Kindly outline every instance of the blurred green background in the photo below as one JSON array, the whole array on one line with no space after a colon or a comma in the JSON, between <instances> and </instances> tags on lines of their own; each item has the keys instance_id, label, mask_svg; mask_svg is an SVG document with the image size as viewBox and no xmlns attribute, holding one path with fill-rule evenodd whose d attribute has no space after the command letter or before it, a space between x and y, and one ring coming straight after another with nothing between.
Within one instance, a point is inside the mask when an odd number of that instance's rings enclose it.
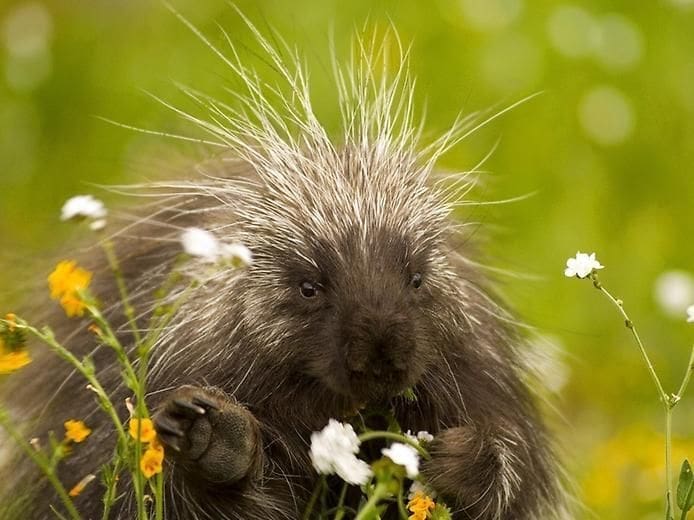
<instances>
[{"instance_id":1,"label":"blurred green background","mask_svg":"<svg viewBox=\"0 0 694 520\"><path fill-rule=\"evenodd\" d=\"M395 1L280 0L236 2L262 28L269 25L302 50L311 68L317 110L332 128L338 116L330 74L328 43L333 30L338 51L346 51L355 26L395 24L404 42L413 42L412 71L418 78L418 102L427 104L427 132L442 132L458 112L511 103L538 90L544 93L491 124L444 157L444 168L469 169L500 139L498 148L488 163L482 198L493 200L534 193L519 203L475 208L466 218L480 221L492 237L487 248L493 265L531 276L502 278L503 290L523 318L563 352L545 370L548 384L560 391L558 425L569 472L587 509L579 518L662 518L662 415L651 381L616 311L587 283L563 277L564 260L578 251L595 251L606 268L600 275L608 288L624 299L669 390L678 386L694 336L694 324L686 324L685 307L694 302L694 0L555 2L539 0L469 0ZM9 310L20 302L26 288L51 268L51 252L65 245L70 233L56 218L63 200L76 193L93 193L114 204L115 196L92 187L88 183L123 183L180 174L186 159L200 160L211 154L199 147L137 133L102 122L96 115L160 131L192 133L191 129L142 91L178 101L174 80L217 95L233 81L228 69L159 2L144 0L101 0L5 1L0 7L0 304ZM235 12L222 0L175 0L175 6L221 45L220 23L263 75L270 72L252 55L257 48ZM694 390L676 414L676 465L694 456Z\"/></svg>"}]
</instances>

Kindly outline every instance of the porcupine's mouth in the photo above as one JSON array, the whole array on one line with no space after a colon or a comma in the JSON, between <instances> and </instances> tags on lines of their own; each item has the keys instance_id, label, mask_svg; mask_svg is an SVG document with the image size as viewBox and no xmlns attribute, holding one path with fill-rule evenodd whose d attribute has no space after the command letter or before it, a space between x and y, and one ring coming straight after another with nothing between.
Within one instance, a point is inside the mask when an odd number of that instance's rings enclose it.
<instances>
[{"instance_id":1,"label":"porcupine's mouth","mask_svg":"<svg viewBox=\"0 0 694 520\"><path fill-rule=\"evenodd\" d=\"M353 398L362 403L369 403L386 401L396 396L410 386L408 375L405 370L393 370L377 373L365 371L360 371L350 370L348 376L349 392Z\"/></svg>"}]
</instances>

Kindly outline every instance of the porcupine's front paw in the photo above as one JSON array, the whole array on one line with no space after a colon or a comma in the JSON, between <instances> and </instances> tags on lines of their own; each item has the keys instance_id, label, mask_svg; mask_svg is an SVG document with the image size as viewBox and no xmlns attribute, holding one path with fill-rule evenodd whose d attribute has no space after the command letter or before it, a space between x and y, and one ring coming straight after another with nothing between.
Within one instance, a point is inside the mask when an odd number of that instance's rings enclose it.
<instances>
[{"instance_id":1,"label":"porcupine's front paw","mask_svg":"<svg viewBox=\"0 0 694 520\"><path fill-rule=\"evenodd\" d=\"M526 516L516 516L511 510L520 486L518 470L514 466L519 458L513 453L512 447L520 448L520 443L507 445L489 431L472 427L455 427L440 432L428 448L432 458L424 463L423 471L426 480L437 492L445 497L454 508L463 511L462 518L491 519L524 518Z\"/></svg>"},{"instance_id":2,"label":"porcupine's front paw","mask_svg":"<svg viewBox=\"0 0 694 520\"><path fill-rule=\"evenodd\" d=\"M166 453L177 466L209 482L223 484L236 482L260 470L261 463L260 433L257 421L249 411L221 390L211 387L203 388L187 385L178 388L164 401L154 416L155 429L166 448Z\"/></svg>"}]
</instances>

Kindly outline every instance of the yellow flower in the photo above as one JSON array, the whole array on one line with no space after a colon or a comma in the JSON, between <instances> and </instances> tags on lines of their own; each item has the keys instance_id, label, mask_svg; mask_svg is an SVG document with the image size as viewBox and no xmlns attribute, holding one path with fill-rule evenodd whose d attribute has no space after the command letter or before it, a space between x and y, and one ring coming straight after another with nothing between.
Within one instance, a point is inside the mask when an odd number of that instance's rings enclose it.
<instances>
[{"instance_id":1,"label":"yellow flower","mask_svg":"<svg viewBox=\"0 0 694 520\"><path fill-rule=\"evenodd\" d=\"M435 502L428 496L418 491L413 498L409 502L407 507L413 514L409 516L409 520L426 520L429 510L435 507Z\"/></svg>"},{"instance_id":2,"label":"yellow flower","mask_svg":"<svg viewBox=\"0 0 694 520\"><path fill-rule=\"evenodd\" d=\"M52 299L59 300L65 311L68 317L79 316L83 315L86 305L79 295L79 292L87 289L91 281L92 273L77 266L76 262L66 260L60 262L49 276L48 281Z\"/></svg>"},{"instance_id":3,"label":"yellow flower","mask_svg":"<svg viewBox=\"0 0 694 520\"><path fill-rule=\"evenodd\" d=\"M88 484L96 478L94 474L89 474L79 481L68 493L70 497L77 497L84 489Z\"/></svg>"},{"instance_id":4,"label":"yellow flower","mask_svg":"<svg viewBox=\"0 0 694 520\"><path fill-rule=\"evenodd\" d=\"M155 437L143 455L140 461L140 468L145 477L149 479L156 474L161 473L164 456L164 451L163 447Z\"/></svg>"},{"instance_id":5,"label":"yellow flower","mask_svg":"<svg viewBox=\"0 0 694 520\"><path fill-rule=\"evenodd\" d=\"M0 339L0 374L8 374L18 370L31 362L31 359L27 351L5 352Z\"/></svg>"},{"instance_id":6,"label":"yellow flower","mask_svg":"<svg viewBox=\"0 0 694 520\"><path fill-rule=\"evenodd\" d=\"M131 418L129 425L129 432L133 439L138 440L138 424L140 430L139 441L146 443L154 442L156 438L156 433L152 421L146 418L141 420L141 421L136 418Z\"/></svg>"},{"instance_id":7,"label":"yellow flower","mask_svg":"<svg viewBox=\"0 0 694 520\"><path fill-rule=\"evenodd\" d=\"M69 420L64 423L65 431L66 429L65 439L77 443L81 443L91 434L92 430L87 427L84 422L77 420Z\"/></svg>"},{"instance_id":8,"label":"yellow flower","mask_svg":"<svg viewBox=\"0 0 694 520\"><path fill-rule=\"evenodd\" d=\"M23 344L22 334L16 330L15 319L14 314L9 314L4 318L9 322L0 332L0 374L10 374L31 363L31 357L27 351L22 348Z\"/></svg>"}]
</instances>

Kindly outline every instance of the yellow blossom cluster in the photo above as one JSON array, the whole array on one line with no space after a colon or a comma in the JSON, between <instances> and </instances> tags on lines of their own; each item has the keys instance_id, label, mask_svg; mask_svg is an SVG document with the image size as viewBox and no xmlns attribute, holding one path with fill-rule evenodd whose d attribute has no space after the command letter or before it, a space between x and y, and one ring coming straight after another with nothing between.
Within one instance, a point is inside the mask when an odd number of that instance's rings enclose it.
<instances>
[{"instance_id":1,"label":"yellow blossom cluster","mask_svg":"<svg viewBox=\"0 0 694 520\"><path fill-rule=\"evenodd\" d=\"M16 316L13 314L8 314L4 317L6 321L0 329L0 374L8 374L18 370L32 361L24 346L22 336L18 331L16 327Z\"/></svg>"},{"instance_id":2,"label":"yellow blossom cluster","mask_svg":"<svg viewBox=\"0 0 694 520\"><path fill-rule=\"evenodd\" d=\"M149 479L156 474L161 473L164 459L164 450L163 446L158 439L152 421L146 418L140 420L136 418L131 418L129 425L129 432L132 438L148 445L140 460L140 468L145 477Z\"/></svg>"},{"instance_id":3,"label":"yellow blossom cluster","mask_svg":"<svg viewBox=\"0 0 694 520\"><path fill-rule=\"evenodd\" d=\"M52 299L58 300L65 311L68 317L83 316L86 305L79 292L87 289L91 281L92 273L77 266L76 262L71 260L65 260L60 262L49 276L48 281Z\"/></svg>"},{"instance_id":4,"label":"yellow blossom cluster","mask_svg":"<svg viewBox=\"0 0 694 520\"><path fill-rule=\"evenodd\" d=\"M409 520L426 520L430 510L435 507L435 502L428 496L418 491L409 502L407 507L412 514L409 516Z\"/></svg>"}]
</instances>

